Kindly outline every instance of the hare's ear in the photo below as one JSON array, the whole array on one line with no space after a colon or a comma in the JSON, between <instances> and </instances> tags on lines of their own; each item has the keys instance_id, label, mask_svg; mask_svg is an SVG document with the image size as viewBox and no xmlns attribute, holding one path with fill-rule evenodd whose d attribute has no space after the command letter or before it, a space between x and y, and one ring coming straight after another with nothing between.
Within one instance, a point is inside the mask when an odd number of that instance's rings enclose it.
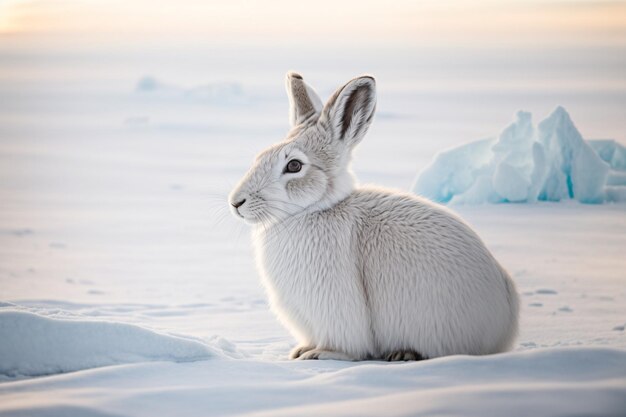
<instances>
[{"instance_id":1,"label":"hare's ear","mask_svg":"<svg viewBox=\"0 0 626 417\"><path fill-rule=\"evenodd\" d=\"M301 75L294 72L288 72L286 76L286 88L289 101L289 117L290 125L294 127L302 123L309 118L319 113L322 109L322 103L317 93L309 85L305 83Z\"/></svg>"},{"instance_id":2,"label":"hare's ear","mask_svg":"<svg viewBox=\"0 0 626 417\"><path fill-rule=\"evenodd\" d=\"M350 81L335 92L323 109L320 120L329 126L335 139L345 141L352 147L359 143L366 133L372 121L375 110L376 102L376 86L375 79L370 76L361 76Z\"/></svg>"}]
</instances>

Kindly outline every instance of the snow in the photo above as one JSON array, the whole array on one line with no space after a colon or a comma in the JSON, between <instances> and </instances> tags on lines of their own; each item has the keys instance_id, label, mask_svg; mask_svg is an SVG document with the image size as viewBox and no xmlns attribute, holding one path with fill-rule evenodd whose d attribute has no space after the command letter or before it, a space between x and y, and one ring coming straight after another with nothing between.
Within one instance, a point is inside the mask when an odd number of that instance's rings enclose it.
<instances>
[{"instance_id":1,"label":"snow","mask_svg":"<svg viewBox=\"0 0 626 417\"><path fill-rule=\"evenodd\" d=\"M503 131L497 139L487 139L444 151L437 155L431 164L420 172L413 188L414 192L439 202L475 204L484 203L555 201L574 199L582 203L599 203L626 200L622 199L626 192L624 148L614 141L584 141L564 107L557 107L547 118L539 123L536 129L532 125L531 114L523 111L517 112L517 120Z\"/></svg>"},{"instance_id":2,"label":"snow","mask_svg":"<svg viewBox=\"0 0 626 417\"><path fill-rule=\"evenodd\" d=\"M626 351L603 348L562 348L483 357L456 356L428 361L399 364L368 362L354 364L331 361L305 361L214 360L182 364L164 363L123 365L4 384L0 393L0 410L5 415L52 415L77 416L124 415L140 416L171 415L200 416L366 416L465 415L472 416L531 415L554 416L588 415L621 416L626 405Z\"/></svg>"},{"instance_id":3,"label":"snow","mask_svg":"<svg viewBox=\"0 0 626 417\"><path fill-rule=\"evenodd\" d=\"M0 416L223 416L340 415L378 416L449 415L568 416L576 414L615 416L623 414L626 396L626 300L623 249L626 244L626 205L586 205L562 203L527 205L461 206L457 208L516 279L522 300L521 331L513 353L484 357L457 356L415 363L288 361L286 356L295 343L270 312L254 269L246 230L228 215L222 197L214 204L212 195L226 191L224 184L209 179L232 170L233 180L250 162L249 156L227 151L246 148L246 139L234 138L221 149L204 150L205 142L189 136L178 137L173 152L168 137L132 135L132 146L112 136L113 145L127 152L92 157L83 143L58 141L57 152L43 157L35 143L14 153L23 164L35 161L50 177L7 200L0 215L0 241L2 249L2 306L0 312ZM126 182L116 182L120 169L126 176Z\"/></svg>"},{"instance_id":4,"label":"snow","mask_svg":"<svg viewBox=\"0 0 626 417\"><path fill-rule=\"evenodd\" d=\"M13 55L0 66L0 121L0 416L133 416L430 415L522 416L623 415L626 377L625 204L590 205L569 201L528 204L455 205L517 282L522 304L520 335L511 353L484 357L457 356L413 363L294 361L286 360L294 341L269 310L252 257L247 227L229 214L225 196L249 166L255 154L286 134L287 112L282 76L289 67L300 71L327 97L341 80L371 69L379 78L379 114L353 160L359 180L407 190L417 169L427 165L435 152L497 131L518 107L549 111L555 102L566 102L582 132L612 140L586 141L609 167L605 190L619 201L624 185L623 91L603 95L574 89L564 81L565 97L551 84L571 61L545 54L553 72L544 80L513 87L510 79L522 79L530 59L518 53L502 73L493 73L498 67L456 48L447 59L456 65L422 65L438 61L426 52L366 60L364 53L334 61L332 72L321 69L322 56L300 60L298 51L267 51L239 51L234 45L222 51L145 58L137 51L137 59L54 55L36 62L28 53ZM463 145L463 159L450 150L440 154L438 170L427 181L438 199L483 202L485 194L495 201L520 198L520 191L528 182L528 197L539 197L554 158L537 139L539 129L522 116L504 137ZM471 70L471 88L448 81L465 79ZM506 181L512 171L519 176L515 185ZM137 89L142 73L153 75ZM495 161L500 165L499 181L494 181ZM593 86L594 77L574 84ZM346 64L341 76L334 67ZM561 140L557 130L550 143ZM328 58L344 57L343 50ZM587 70L599 67L597 59Z\"/></svg>"},{"instance_id":5,"label":"snow","mask_svg":"<svg viewBox=\"0 0 626 417\"><path fill-rule=\"evenodd\" d=\"M212 350L205 345L196 341L157 333L134 325L112 322L57 319L43 316L29 312L4 308L0 310L0 372L0 376L35 376L75 371L83 369L127 363L155 361L168 361L183 362L205 359L212 356Z\"/></svg>"}]
</instances>

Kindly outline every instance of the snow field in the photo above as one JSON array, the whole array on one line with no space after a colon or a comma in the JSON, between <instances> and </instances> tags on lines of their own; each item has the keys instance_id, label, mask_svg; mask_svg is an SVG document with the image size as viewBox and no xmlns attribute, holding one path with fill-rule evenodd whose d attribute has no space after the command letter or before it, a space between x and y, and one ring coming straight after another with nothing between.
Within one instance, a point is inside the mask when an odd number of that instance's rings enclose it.
<instances>
[{"instance_id":1,"label":"snow field","mask_svg":"<svg viewBox=\"0 0 626 417\"><path fill-rule=\"evenodd\" d=\"M575 174L559 161L582 167L599 163L584 150L576 163L541 144L523 115L494 149L497 139L465 146L464 156L449 152L445 163L455 175L443 182L433 176L432 189L449 199L512 201L548 191L567 195L567 201L454 207L477 231L517 283L522 301L521 331L513 352L489 357L452 357L417 363L286 361L294 342L269 311L256 274L246 228L229 216L225 196L259 151L285 135L287 111L282 82L283 69L295 66L291 54L284 68L269 59L258 79L238 79L251 66L241 65L234 76L231 60L212 57L206 67L193 64L196 76L184 80L170 56L152 69L118 67L114 86L79 68L77 80L1 82L0 127L0 301L0 416L104 416L397 415L494 415L521 416L622 415L625 408L626 291L625 286L626 204L579 205L575 191L594 197L599 181L577 183ZM359 180L407 190L416 169L426 165L435 152L496 130L519 106L545 111L565 101L583 131L601 132L606 119L613 122L606 137L615 137L623 110L623 93L574 92L563 101L558 89L532 84L533 91L502 90L502 83L487 92L455 87L443 92L418 90L424 82L411 71L394 76L397 65L385 62L389 69L380 69L380 109L372 128L355 155L354 168ZM604 184L604 201L621 199L623 182L623 141L586 141L609 169ZM546 144L570 143L567 119L561 115L546 138ZM534 162L540 155L535 144L542 145L546 164L558 181L534 181ZM340 81L334 72L321 75L320 92L327 96ZM228 66L221 79L206 72L217 60ZM315 69L301 71L315 84ZM58 63L58 75L73 61ZM474 166L488 168L479 179ZM509 71L501 78L510 84Z\"/></svg>"}]
</instances>

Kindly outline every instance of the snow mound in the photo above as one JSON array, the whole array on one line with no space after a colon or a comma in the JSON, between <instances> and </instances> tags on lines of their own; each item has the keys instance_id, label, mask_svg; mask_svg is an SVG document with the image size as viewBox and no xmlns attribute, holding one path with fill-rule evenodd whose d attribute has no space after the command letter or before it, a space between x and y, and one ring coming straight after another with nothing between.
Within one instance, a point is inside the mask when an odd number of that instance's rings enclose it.
<instances>
[{"instance_id":1,"label":"snow mound","mask_svg":"<svg viewBox=\"0 0 626 417\"><path fill-rule=\"evenodd\" d=\"M36 376L75 371L84 369L119 364L152 361L163 361L186 362L206 359L213 356L213 351L207 346L197 341L158 333L133 325L120 323L99 321L66 320L46 317L28 312L15 310L0 311L0 375L9 376Z\"/></svg>"},{"instance_id":2,"label":"snow mound","mask_svg":"<svg viewBox=\"0 0 626 417\"><path fill-rule=\"evenodd\" d=\"M441 152L418 176L412 191L438 202L468 204L515 202L557 201L573 199L583 203L601 203L611 201L626 201L626 151L623 146L612 140L585 141L575 126L566 110L559 106L550 116L534 127L531 114L523 111L517 112L517 120L503 131L497 139L485 139Z\"/></svg>"}]
</instances>

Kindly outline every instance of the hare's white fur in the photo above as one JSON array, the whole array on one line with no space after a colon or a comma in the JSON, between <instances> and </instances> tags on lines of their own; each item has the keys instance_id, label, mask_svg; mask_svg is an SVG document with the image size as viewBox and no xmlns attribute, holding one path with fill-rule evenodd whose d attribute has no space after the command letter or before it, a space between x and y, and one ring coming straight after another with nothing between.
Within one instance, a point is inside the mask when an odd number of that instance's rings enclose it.
<instances>
[{"instance_id":1,"label":"hare's white fur","mask_svg":"<svg viewBox=\"0 0 626 417\"><path fill-rule=\"evenodd\" d=\"M254 225L253 238L259 272L269 295L271 307L301 345L291 354L294 358L355 360L388 358L397 360L427 358L453 354L488 354L508 350L514 341L518 326L518 296L513 282L472 229L450 210L414 195L373 187L357 187L349 166L352 151L366 133L375 110L375 81L369 76L356 78L338 90L323 108L315 92L297 74L288 73L287 80L292 130L284 141L261 153L250 170L229 197L235 213ZM293 160L302 162L299 172L286 172L286 165Z\"/></svg>"}]
</instances>

